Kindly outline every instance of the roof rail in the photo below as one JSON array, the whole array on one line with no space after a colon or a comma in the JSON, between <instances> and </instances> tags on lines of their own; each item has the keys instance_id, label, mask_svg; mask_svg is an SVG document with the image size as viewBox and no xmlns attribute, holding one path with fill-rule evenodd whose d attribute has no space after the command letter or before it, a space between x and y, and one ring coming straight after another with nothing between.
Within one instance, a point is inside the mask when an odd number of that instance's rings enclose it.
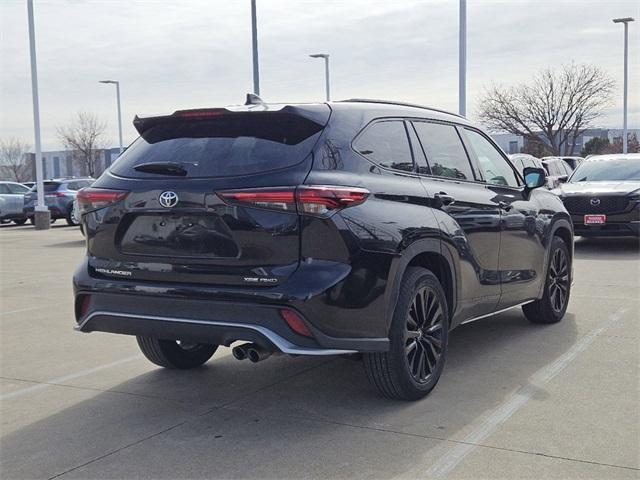
<instances>
[{"instance_id":1,"label":"roof rail","mask_svg":"<svg viewBox=\"0 0 640 480\"><path fill-rule=\"evenodd\" d=\"M385 104L411 107L429 110L452 115L456 116L460 118L466 118L461 115L455 113L440 109L417 104L387 100L373 99L354 98L337 101L340 102L369 103Z\"/></svg>"}]
</instances>

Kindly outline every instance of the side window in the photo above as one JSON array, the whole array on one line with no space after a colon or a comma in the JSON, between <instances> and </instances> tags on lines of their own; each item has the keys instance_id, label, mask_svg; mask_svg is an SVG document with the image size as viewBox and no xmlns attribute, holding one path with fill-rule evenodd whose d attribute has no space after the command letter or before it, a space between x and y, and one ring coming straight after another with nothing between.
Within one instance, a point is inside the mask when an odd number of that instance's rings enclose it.
<instances>
[{"instance_id":1,"label":"side window","mask_svg":"<svg viewBox=\"0 0 640 480\"><path fill-rule=\"evenodd\" d=\"M384 167L407 171L413 171L413 161L406 130L403 121L399 120L381 121L369 126L354 142L354 148L362 155L374 162Z\"/></svg>"},{"instance_id":2,"label":"side window","mask_svg":"<svg viewBox=\"0 0 640 480\"><path fill-rule=\"evenodd\" d=\"M486 138L476 131L465 129L471 145L477 156L480 167L488 184L504 185L518 187L518 181L514 171L509 164L500 153Z\"/></svg>"},{"instance_id":3,"label":"side window","mask_svg":"<svg viewBox=\"0 0 640 480\"><path fill-rule=\"evenodd\" d=\"M8 186L5 184L0 184L0 194L7 194L11 193L9 190Z\"/></svg>"},{"instance_id":4,"label":"side window","mask_svg":"<svg viewBox=\"0 0 640 480\"><path fill-rule=\"evenodd\" d=\"M80 182L75 182L68 182L66 186L66 189L73 191L75 191L79 190L78 183Z\"/></svg>"},{"instance_id":5,"label":"side window","mask_svg":"<svg viewBox=\"0 0 640 480\"><path fill-rule=\"evenodd\" d=\"M454 126L434 123L418 121L413 123L417 132L420 142L425 152L430 168L431 175L467 180L475 180L469 160L461 140Z\"/></svg>"},{"instance_id":6,"label":"side window","mask_svg":"<svg viewBox=\"0 0 640 480\"><path fill-rule=\"evenodd\" d=\"M23 194L30 190L26 187L20 184L6 184L10 192L14 194Z\"/></svg>"}]
</instances>

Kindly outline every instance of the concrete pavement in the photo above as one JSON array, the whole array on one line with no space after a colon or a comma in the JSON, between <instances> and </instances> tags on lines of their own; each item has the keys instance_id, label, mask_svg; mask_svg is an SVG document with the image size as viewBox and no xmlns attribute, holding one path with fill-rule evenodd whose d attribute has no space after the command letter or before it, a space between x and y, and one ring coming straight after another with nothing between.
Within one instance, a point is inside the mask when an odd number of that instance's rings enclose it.
<instances>
[{"instance_id":1,"label":"concrete pavement","mask_svg":"<svg viewBox=\"0 0 640 480\"><path fill-rule=\"evenodd\" d=\"M158 369L141 356L132 337L95 333L88 335L74 332L70 278L83 253L84 243L78 229L54 225L50 231L37 232L31 227L0 227L1 295L0 324L0 477L5 478L486 478L640 478L640 261L637 242L628 239L580 240L576 243L575 283L567 316L560 324L547 326L530 325L518 309L461 327L452 332L447 366L437 388L424 401L409 403L381 399L368 385L359 362L342 358L273 357L258 364L234 361L227 348L221 348L205 367L184 373Z\"/></svg>"}]
</instances>

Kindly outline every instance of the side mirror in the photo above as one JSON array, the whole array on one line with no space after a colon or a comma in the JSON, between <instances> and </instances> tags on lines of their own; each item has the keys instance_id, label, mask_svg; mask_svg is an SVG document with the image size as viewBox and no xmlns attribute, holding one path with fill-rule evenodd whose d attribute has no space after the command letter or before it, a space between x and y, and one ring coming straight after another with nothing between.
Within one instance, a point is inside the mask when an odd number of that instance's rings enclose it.
<instances>
[{"instance_id":1,"label":"side mirror","mask_svg":"<svg viewBox=\"0 0 640 480\"><path fill-rule=\"evenodd\" d=\"M525 182L526 188L530 189L534 189L546 185L546 173L544 169L540 168L530 167L526 167L523 171L523 175Z\"/></svg>"},{"instance_id":2,"label":"side mirror","mask_svg":"<svg viewBox=\"0 0 640 480\"><path fill-rule=\"evenodd\" d=\"M558 182L561 183L565 183L568 179L568 175L563 175L558 177Z\"/></svg>"}]
</instances>

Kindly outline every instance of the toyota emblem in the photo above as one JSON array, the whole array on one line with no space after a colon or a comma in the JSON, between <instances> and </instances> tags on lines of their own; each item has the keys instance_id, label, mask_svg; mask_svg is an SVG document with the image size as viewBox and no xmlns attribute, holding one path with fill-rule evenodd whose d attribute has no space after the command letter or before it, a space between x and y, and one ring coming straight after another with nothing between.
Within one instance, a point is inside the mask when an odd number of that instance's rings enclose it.
<instances>
[{"instance_id":1,"label":"toyota emblem","mask_svg":"<svg viewBox=\"0 0 640 480\"><path fill-rule=\"evenodd\" d=\"M175 192L171 191L164 191L159 196L159 201L160 205L166 208L171 208L177 205L179 200L178 196Z\"/></svg>"},{"instance_id":2,"label":"toyota emblem","mask_svg":"<svg viewBox=\"0 0 640 480\"><path fill-rule=\"evenodd\" d=\"M590 204L593 206L599 206L601 202L602 201L598 198L593 198L590 200Z\"/></svg>"}]
</instances>

